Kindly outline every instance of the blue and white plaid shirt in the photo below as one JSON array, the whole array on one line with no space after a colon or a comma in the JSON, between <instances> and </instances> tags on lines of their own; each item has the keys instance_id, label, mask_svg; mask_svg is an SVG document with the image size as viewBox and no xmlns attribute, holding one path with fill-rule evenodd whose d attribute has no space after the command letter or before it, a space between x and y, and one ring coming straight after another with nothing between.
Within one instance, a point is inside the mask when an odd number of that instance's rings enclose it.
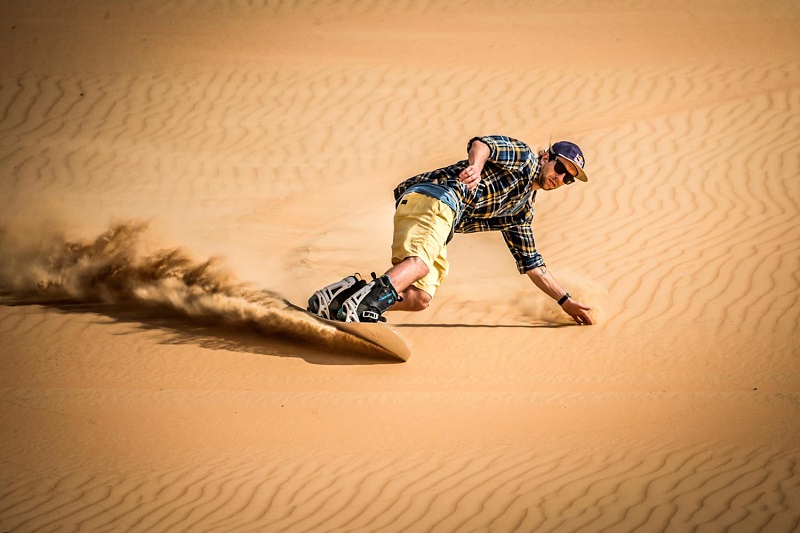
<instances>
[{"instance_id":1,"label":"blue and white plaid shirt","mask_svg":"<svg viewBox=\"0 0 800 533\"><path fill-rule=\"evenodd\" d=\"M541 170L540 157L524 142L504 136L486 136L472 138L467 145L467 152L475 140L480 140L490 148L490 154L484 166L479 185L471 191L458 180L458 174L470 164L465 159L449 166L414 176L399 184L393 193L397 201L416 184L437 183L457 198L455 233L469 233L485 231L500 231L516 262L519 272L523 273L545 265L543 259L536 249L531 225L534 213L534 202L536 193L533 189L534 182Z\"/></svg>"}]
</instances>

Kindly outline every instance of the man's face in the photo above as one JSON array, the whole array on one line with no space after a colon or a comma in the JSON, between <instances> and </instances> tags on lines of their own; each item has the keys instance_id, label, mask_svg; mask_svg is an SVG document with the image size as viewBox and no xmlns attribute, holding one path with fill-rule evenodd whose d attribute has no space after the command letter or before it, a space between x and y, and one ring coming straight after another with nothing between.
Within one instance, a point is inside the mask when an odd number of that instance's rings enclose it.
<instances>
[{"instance_id":1,"label":"man's face","mask_svg":"<svg viewBox=\"0 0 800 533\"><path fill-rule=\"evenodd\" d=\"M538 182L541 190L553 190L565 184L565 179L571 183L577 174L577 169L572 162L556 155L551 161L549 154L546 154L542 157L548 161L542 163L542 168Z\"/></svg>"}]
</instances>

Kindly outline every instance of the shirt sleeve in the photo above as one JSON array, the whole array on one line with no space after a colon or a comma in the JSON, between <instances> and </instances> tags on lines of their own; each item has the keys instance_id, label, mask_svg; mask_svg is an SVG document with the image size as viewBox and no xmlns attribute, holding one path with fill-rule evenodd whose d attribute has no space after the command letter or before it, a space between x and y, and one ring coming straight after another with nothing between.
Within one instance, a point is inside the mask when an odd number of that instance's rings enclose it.
<instances>
[{"instance_id":1,"label":"shirt sleeve","mask_svg":"<svg viewBox=\"0 0 800 533\"><path fill-rule=\"evenodd\" d=\"M530 224L522 224L509 227L501 231L504 239L510 251L516 262L518 271L522 274L534 269L545 266L544 260L535 247L533 232L532 228Z\"/></svg>"},{"instance_id":2,"label":"shirt sleeve","mask_svg":"<svg viewBox=\"0 0 800 533\"><path fill-rule=\"evenodd\" d=\"M526 165L531 164L531 151L528 145L518 140L505 136L483 136L470 139L467 148L467 152L471 147L473 142L479 140L488 146L490 150L490 154L488 160L495 164L508 170L517 171Z\"/></svg>"}]
</instances>

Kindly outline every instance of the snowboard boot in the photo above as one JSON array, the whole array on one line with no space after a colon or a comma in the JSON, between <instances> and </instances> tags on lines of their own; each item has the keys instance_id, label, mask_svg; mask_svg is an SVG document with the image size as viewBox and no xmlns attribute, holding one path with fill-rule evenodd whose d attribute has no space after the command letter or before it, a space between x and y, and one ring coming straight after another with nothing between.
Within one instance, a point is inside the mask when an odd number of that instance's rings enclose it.
<instances>
[{"instance_id":1,"label":"snowboard boot","mask_svg":"<svg viewBox=\"0 0 800 533\"><path fill-rule=\"evenodd\" d=\"M307 310L311 313L326 319L333 320L337 320L337 314L345 300L359 290L366 286L366 281L362 279L358 273L348 276L340 281L333 283L317 291L309 298L308 303Z\"/></svg>"},{"instance_id":2,"label":"snowboard boot","mask_svg":"<svg viewBox=\"0 0 800 533\"><path fill-rule=\"evenodd\" d=\"M374 273L372 273L373 280L364 286L344 301L337 314L336 319L345 322L372 322L385 321L382 314L401 299L391 283L389 277L385 275L376 278Z\"/></svg>"}]
</instances>

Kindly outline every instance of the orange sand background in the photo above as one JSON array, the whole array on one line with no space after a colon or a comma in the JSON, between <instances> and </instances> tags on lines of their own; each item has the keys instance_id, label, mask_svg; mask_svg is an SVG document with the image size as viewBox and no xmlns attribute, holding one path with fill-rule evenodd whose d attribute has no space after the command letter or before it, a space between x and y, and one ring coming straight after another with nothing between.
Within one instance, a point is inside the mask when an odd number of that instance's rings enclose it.
<instances>
[{"instance_id":1,"label":"orange sand background","mask_svg":"<svg viewBox=\"0 0 800 533\"><path fill-rule=\"evenodd\" d=\"M0 40L0 338L0 531L687 531L794 531L800 528L800 208L800 4L788 1L484 1L53 1L4 1ZM595 309L596 327L575 327L517 271L499 234L459 235L450 245L451 274L427 312L387 316L414 353L406 364L390 364L285 313L280 298L302 303L312 290L352 272L383 271L388 264L394 184L411 175L464 158L466 140L478 134L510 134L538 148L565 137L584 147L590 181L538 196L534 227L539 249L562 286ZM76 282L107 267L112 255L124 287ZM184 254L168 271L142 261L161 250ZM92 253L64 259L64 242L91 243L106 233ZM181 276L193 267L205 281L197 287Z\"/></svg>"}]
</instances>

